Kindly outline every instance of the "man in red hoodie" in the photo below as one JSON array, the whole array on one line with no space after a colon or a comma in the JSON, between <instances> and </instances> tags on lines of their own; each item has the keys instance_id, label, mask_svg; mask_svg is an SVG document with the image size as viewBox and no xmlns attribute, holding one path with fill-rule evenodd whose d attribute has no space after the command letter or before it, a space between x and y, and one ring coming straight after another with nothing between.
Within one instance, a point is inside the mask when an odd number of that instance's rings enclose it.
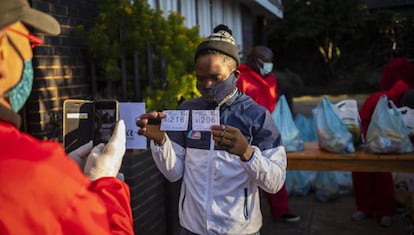
<instances>
[{"instance_id":1,"label":"man in red hoodie","mask_svg":"<svg viewBox=\"0 0 414 235\"><path fill-rule=\"evenodd\" d=\"M384 67L380 83L380 90L387 90L391 88L398 80L402 80L408 84L413 82L414 72L414 65L408 61L402 48L397 48L393 53L393 58Z\"/></svg>"},{"instance_id":2,"label":"man in red hoodie","mask_svg":"<svg viewBox=\"0 0 414 235\"><path fill-rule=\"evenodd\" d=\"M353 221L359 221L374 216L379 222L382 227L389 227L392 223L392 217L395 212L395 200L393 180L391 172L352 172L353 185L354 189L354 194L357 210L352 216ZM386 95L388 100L392 100L397 107L400 107L403 95L409 90L414 88L414 78L412 73L410 64L406 64L400 68L400 71L391 71L389 66L385 66L381 82L381 90L370 95L365 101L359 112L362 124L363 133L366 134L372 115L381 96Z\"/></svg>"},{"instance_id":3,"label":"man in red hoodie","mask_svg":"<svg viewBox=\"0 0 414 235\"><path fill-rule=\"evenodd\" d=\"M240 75L237 82L238 89L250 96L255 102L264 107L271 113L272 113L275 108L278 99L277 88L278 90L276 77L273 72L273 53L270 48L263 46L255 46L251 51L249 55L247 64L241 64L238 68L240 72ZM300 220L299 216L289 213L288 204L288 196L285 185L275 194L265 193L268 203L269 203L272 217L276 219L280 219L287 222L295 222Z\"/></svg>"},{"instance_id":4,"label":"man in red hoodie","mask_svg":"<svg viewBox=\"0 0 414 235\"><path fill-rule=\"evenodd\" d=\"M33 80L32 53L32 48L43 41L29 32L27 25L47 34L56 35L60 34L60 25L54 18L42 12L31 8L26 0L0 0L0 163L0 234L30 235L65 234L87 235L94 234L133 234L129 187L123 182L115 177L119 171L125 151L125 126L123 121L118 122L113 135L107 145L102 144L95 146L92 150L92 142L80 147L72 153L71 157L79 161L87 160L82 174L80 166L67 155L60 143L52 141L42 141L20 131L20 118L17 113L23 106L30 94Z\"/></svg>"}]
</instances>

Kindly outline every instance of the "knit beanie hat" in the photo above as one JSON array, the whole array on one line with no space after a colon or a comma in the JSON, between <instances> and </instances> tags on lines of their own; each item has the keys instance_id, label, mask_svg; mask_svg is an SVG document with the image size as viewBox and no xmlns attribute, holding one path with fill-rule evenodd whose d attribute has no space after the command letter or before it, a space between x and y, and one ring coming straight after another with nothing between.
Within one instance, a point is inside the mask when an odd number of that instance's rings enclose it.
<instances>
[{"instance_id":1,"label":"knit beanie hat","mask_svg":"<svg viewBox=\"0 0 414 235\"><path fill-rule=\"evenodd\" d=\"M238 66L240 63L240 59L238 54L238 50L234 39L232 35L232 30L225 25L221 24L214 28L213 33L202 42L198 46L195 53L195 61L198 56L209 50L212 50L220 52L226 55L232 57L236 62Z\"/></svg>"}]
</instances>

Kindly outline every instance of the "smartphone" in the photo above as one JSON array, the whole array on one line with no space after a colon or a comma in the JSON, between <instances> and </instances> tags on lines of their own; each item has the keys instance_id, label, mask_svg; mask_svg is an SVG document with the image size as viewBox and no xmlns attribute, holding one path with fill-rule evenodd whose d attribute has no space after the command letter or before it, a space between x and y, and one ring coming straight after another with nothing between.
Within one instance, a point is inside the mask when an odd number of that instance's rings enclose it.
<instances>
[{"instance_id":1,"label":"smartphone","mask_svg":"<svg viewBox=\"0 0 414 235\"><path fill-rule=\"evenodd\" d=\"M114 129L116 124L119 119L119 102L113 98L108 100L96 100L94 103L94 129L93 140L94 146L100 143L107 143L112 135Z\"/></svg>"},{"instance_id":2,"label":"smartphone","mask_svg":"<svg viewBox=\"0 0 414 235\"><path fill-rule=\"evenodd\" d=\"M64 101L63 108L63 144L66 152L68 153L76 149L82 145L90 141L93 134L93 120L94 102L87 100L78 100L70 99Z\"/></svg>"}]
</instances>

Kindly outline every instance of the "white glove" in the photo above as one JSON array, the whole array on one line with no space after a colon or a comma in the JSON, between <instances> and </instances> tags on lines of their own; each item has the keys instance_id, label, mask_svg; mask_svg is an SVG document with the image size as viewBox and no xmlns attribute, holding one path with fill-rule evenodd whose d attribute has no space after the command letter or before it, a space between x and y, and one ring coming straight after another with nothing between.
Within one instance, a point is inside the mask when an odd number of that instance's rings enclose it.
<instances>
[{"instance_id":1,"label":"white glove","mask_svg":"<svg viewBox=\"0 0 414 235\"><path fill-rule=\"evenodd\" d=\"M78 164L80 168L81 169L83 170L85 163L86 158L91 151L93 147L93 143L94 142L90 141L89 142L81 146L69 153L68 152L68 156Z\"/></svg>"},{"instance_id":2,"label":"white glove","mask_svg":"<svg viewBox=\"0 0 414 235\"><path fill-rule=\"evenodd\" d=\"M123 120L119 120L116 125L113 133L110 139L106 145L102 144L103 143L99 144L93 148L86 161L84 172L86 176L93 180L103 177L116 177L118 173L121 166L123 157L126 149L126 138L125 125Z\"/></svg>"}]
</instances>

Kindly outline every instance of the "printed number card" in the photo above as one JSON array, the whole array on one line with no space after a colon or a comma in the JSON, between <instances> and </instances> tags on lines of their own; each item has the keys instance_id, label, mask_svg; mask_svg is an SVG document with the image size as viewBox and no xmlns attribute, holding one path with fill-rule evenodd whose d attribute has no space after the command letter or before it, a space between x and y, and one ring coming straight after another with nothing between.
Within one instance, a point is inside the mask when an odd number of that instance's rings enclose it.
<instances>
[{"instance_id":1,"label":"printed number card","mask_svg":"<svg viewBox=\"0 0 414 235\"><path fill-rule=\"evenodd\" d=\"M164 131L187 131L188 129L189 110L165 110L162 112L166 114L166 118L161 119L161 124L160 129Z\"/></svg>"},{"instance_id":2,"label":"printed number card","mask_svg":"<svg viewBox=\"0 0 414 235\"><path fill-rule=\"evenodd\" d=\"M220 125L220 115L219 110L192 110L192 129L196 131L210 131L210 126L215 125Z\"/></svg>"}]
</instances>

